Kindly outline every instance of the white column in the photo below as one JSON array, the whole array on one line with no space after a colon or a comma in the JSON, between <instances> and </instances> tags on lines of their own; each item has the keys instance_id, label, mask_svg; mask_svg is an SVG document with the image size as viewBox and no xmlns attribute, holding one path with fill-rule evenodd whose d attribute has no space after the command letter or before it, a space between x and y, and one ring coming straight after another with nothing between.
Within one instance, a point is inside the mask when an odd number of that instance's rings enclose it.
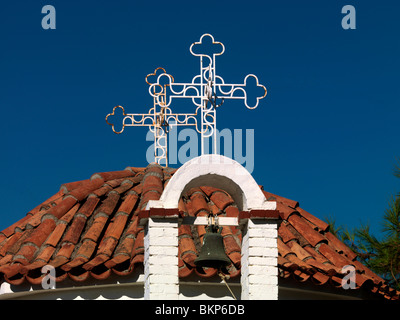
<instances>
[{"instance_id":1,"label":"white column","mask_svg":"<svg viewBox=\"0 0 400 320\"><path fill-rule=\"evenodd\" d=\"M144 298L147 300L177 300L179 295L178 259L178 218L149 218L145 231L145 236L144 240L145 250L144 265L145 279Z\"/></svg>"},{"instance_id":2,"label":"white column","mask_svg":"<svg viewBox=\"0 0 400 320\"><path fill-rule=\"evenodd\" d=\"M278 266L277 259L278 255L277 240L277 224L276 220L258 219L249 219L247 224L244 228L243 232L241 266L241 282L242 290L241 299L246 300L278 300Z\"/></svg>"}]
</instances>

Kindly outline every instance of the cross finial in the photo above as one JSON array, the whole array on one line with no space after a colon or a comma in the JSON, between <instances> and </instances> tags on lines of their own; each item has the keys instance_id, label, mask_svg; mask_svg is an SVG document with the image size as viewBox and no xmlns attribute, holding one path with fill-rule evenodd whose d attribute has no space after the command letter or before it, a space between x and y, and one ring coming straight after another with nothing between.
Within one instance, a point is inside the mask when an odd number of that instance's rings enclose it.
<instances>
[{"instance_id":1,"label":"cross finial","mask_svg":"<svg viewBox=\"0 0 400 320\"><path fill-rule=\"evenodd\" d=\"M200 131L202 144L201 153L205 154L204 146L206 140L211 138L214 142L213 153L217 154L216 133L216 108L222 105L226 99L230 99L243 100L245 106L249 109L253 109L257 108L259 101L267 95L267 90L265 86L259 83L258 79L254 74L250 74L245 77L243 83L235 84L226 83L222 77L216 74L216 57L222 55L225 51L225 47L221 42L215 41L213 36L209 34L203 34L198 42L194 42L190 47L191 54L200 58L200 70L199 74L193 77L191 83L169 82L169 91L171 92L165 100L166 105L170 106L173 100L177 98L187 98L191 99L194 105L200 109L201 113L201 126ZM246 88L249 84L249 79L254 79L256 86L263 89L263 95L257 96L254 104L250 104L247 94ZM202 47L206 38L209 38L213 47L212 53L207 53ZM160 86L159 82L151 85L149 90L151 95L152 86ZM216 101L220 101L218 105Z\"/></svg>"},{"instance_id":2,"label":"cross finial","mask_svg":"<svg viewBox=\"0 0 400 320\"><path fill-rule=\"evenodd\" d=\"M114 107L113 112L106 117L107 123L111 125L114 133L121 133L125 126L148 126L150 131L154 133L155 161L161 165L162 161L167 166L168 162L167 151L167 137L168 129L172 122L178 126L189 125L194 126L201 135L201 154L206 154L205 146L208 139L213 139L213 154L217 153L216 111L227 99L242 100L248 109L256 109L260 101L268 94L265 86L259 83L258 79L253 73L244 77L243 83L235 84L225 83L224 79L216 73L216 57L222 55L225 51L225 47L221 42L215 41L213 36L209 34L203 34L198 42L193 42L189 49L192 55L199 57L200 61L200 73L193 77L191 83L182 83L176 82L172 75L166 73L165 68L157 68L154 72L146 76L146 81L149 85L149 92L153 99L153 106L147 114L126 114L121 106ZM170 108L172 101L178 98L189 98L195 107L195 113L173 114ZM263 94L256 97L255 104L250 104L246 90L250 79L255 80L256 87L263 88ZM122 131L115 131L113 124L109 123L108 117L114 114L115 108L122 108L123 116ZM208 37L213 47L212 53L206 53L202 47ZM200 128L197 127L197 117L200 113L201 123Z\"/></svg>"},{"instance_id":3,"label":"cross finial","mask_svg":"<svg viewBox=\"0 0 400 320\"><path fill-rule=\"evenodd\" d=\"M197 127L196 113L186 114L176 114L172 113L171 109L165 105L166 88L170 84L160 85L159 83L155 86L150 82L150 78L157 75L160 70L163 72L157 77L166 76L170 82L173 82L173 78L171 75L167 74L164 68L159 67L152 73L147 75L145 80L150 86L150 92L153 97L153 107L146 113L136 113L126 114L124 108L121 106L115 106L112 112L106 116L106 122L111 126L114 133L121 134L126 126L148 126L150 131L154 134L154 160L157 164L168 166L168 134L170 126L181 126L185 125ZM115 115L116 109L121 109L123 117L122 124L122 129L119 131L115 130L115 124L110 122L109 123L109 118Z\"/></svg>"}]
</instances>

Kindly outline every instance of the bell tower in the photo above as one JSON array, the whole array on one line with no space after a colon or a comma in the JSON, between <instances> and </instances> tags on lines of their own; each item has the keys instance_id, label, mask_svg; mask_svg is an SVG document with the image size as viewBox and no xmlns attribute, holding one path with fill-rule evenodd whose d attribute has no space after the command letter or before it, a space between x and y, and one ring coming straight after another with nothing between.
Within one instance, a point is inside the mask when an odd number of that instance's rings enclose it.
<instances>
[{"instance_id":1,"label":"bell tower","mask_svg":"<svg viewBox=\"0 0 400 320\"><path fill-rule=\"evenodd\" d=\"M228 100L241 100L247 109L257 109L260 100L267 96L267 88L259 83L258 79L253 73L245 76L242 83L227 83L217 72L215 60L225 52L225 46L210 34L203 34L198 42L192 43L189 50L192 55L199 59L200 65L199 73L193 77L191 82L179 82L163 68L158 68L146 77L146 81L149 86L149 93L153 98L153 106L148 113L127 114L122 106L117 106L106 116L106 121L115 133L121 133L126 126L148 126L150 131L154 133L154 161L159 165L163 164L168 167L167 137L170 126L193 126L201 137L201 156L191 159L175 172L165 188L159 200L149 200L146 209L140 216L141 224L145 226L145 255L144 259L145 271L145 299L176 299L180 298L178 265L179 261L179 226L183 224L202 225L208 227L203 239L200 253L193 263L198 267L215 268L224 282L223 268L232 264L230 259L225 252L221 231L224 226L242 227L241 262L236 263L241 270L241 299L277 299L277 255L277 220L276 201L267 201L260 188L247 170L236 161L218 154L217 137L217 110ZM220 217L214 212L209 212L207 217L184 217L179 214L178 203L184 192L190 188L208 186L225 190L233 198L239 213L237 217ZM184 99L191 108L191 113L174 113L171 108L175 107L174 101ZM116 131L114 123L109 121L115 115L115 111L123 111L122 130ZM212 151L209 155L205 147L211 140L213 144Z\"/></svg>"},{"instance_id":2,"label":"bell tower","mask_svg":"<svg viewBox=\"0 0 400 320\"><path fill-rule=\"evenodd\" d=\"M146 210L141 217L141 222L145 227L145 299L174 299L185 298L180 295L178 271L178 229L180 224L207 225L212 228L218 226L230 225L241 227L243 236L241 246L241 299L267 299L274 300L278 298L277 237L278 214L275 201L267 201L260 188L248 171L237 162L221 155L203 155L189 161L175 172L162 194L160 200L149 200ZM180 216L178 205L179 199L186 186L204 183L205 179L223 189L233 190L232 194L242 206L238 217L218 217L218 223L210 222L209 217L199 217L193 220ZM221 252L218 244L218 229L211 230L207 241L212 243L203 242L202 250L197 260L198 265L205 264L211 266L218 260L218 264L224 264L225 257ZM217 258L206 259L208 254Z\"/></svg>"}]
</instances>

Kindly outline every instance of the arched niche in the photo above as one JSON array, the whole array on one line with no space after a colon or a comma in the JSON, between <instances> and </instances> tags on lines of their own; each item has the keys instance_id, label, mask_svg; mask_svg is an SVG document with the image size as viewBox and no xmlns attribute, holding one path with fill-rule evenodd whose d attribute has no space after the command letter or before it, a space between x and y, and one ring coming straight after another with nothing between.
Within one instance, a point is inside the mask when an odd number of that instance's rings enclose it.
<instances>
[{"instance_id":1,"label":"arched niche","mask_svg":"<svg viewBox=\"0 0 400 320\"><path fill-rule=\"evenodd\" d=\"M201 186L211 186L225 190L233 197L240 211L255 210L255 209L268 210L276 210L276 201L267 201L262 191L254 179L244 167L234 160L221 155L202 155L202 156L194 158L186 163L176 171L165 188L159 201L149 201L148 208L161 208L170 209L177 208L179 200L182 194L191 188Z\"/></svg>"}]
</instances>

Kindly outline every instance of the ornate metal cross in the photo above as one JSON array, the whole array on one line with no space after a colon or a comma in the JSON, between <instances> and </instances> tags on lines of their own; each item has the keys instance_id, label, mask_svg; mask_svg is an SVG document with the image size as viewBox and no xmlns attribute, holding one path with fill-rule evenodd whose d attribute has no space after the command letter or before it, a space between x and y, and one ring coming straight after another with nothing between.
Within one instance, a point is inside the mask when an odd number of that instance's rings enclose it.
<instances>
[{"instance_id":1,"label":"ornate metal cross","mask_svg":"<svg viewBox=\"0 0 400 320\"><path fill-rule=\"evenodd\" d=\"M216 108L221 106L225 99L236 99L243 100L245 105L249 109L254 109L259 105L259 100L264 98L267 94L267 89L258 82L258 78L253 73L246 76L242 84L231 84L225 83L223 78L216 74L216 64L215 57L224 54L225 48L221 42L216 42L211 34L203 34L198 42L194 42L190 47L190 51L192 55L200 57L200 73L193 78L191 83L176 83L171 75L162 74L158 77L156 83L150 85L149 90L150 94L156 99L158 95L154 93L154 88L161 85L160 84L166 75L167 85L170 92L167 97L164 96L165 102L165 106L170 106L174 98L190 98L195 106L201 110L201 154L205 153L204 147L206 139L213 138L213 153L217 154L216 127ZM249 78L254 78L256 82L256 86L262 88L264 91L263 95L256 97L256 103L253 105L249 105L246 89ZM202 53L201 48L205 37L210 37L213 46L216 45L220 46L220 50L211 54ZM220 104L217 104L217 99L220 99Z\"/></svg>"},{"instance_id":2,"label":"ornate metal cross","mask_svg":"<svg viewBox=\"0 0 400 320\"><path fill-rule=\"evenodd\" d=\"M157 75L158 70L162 71L161 75L166 75L173 81L173 77L167 74L164 68L158 67L152 74L148 74L145 80L151 87L151 94L153 97L153 107L145 114L136 113L126 114L124 108L121 106L115 106L112 112L106 116L106 120L107 124L111 125L113 132L119 134L123 132L126 126L148 126L150 131L154 134L154 150L155 162L168 166L168 141L167 136L170 126L185 126L183 125L195 126L197 131L197 113L187 114L182 114L172 113L171 109L165 105L166 86L169 84L162 85L158 84L154 86L149 82L149 78ZM120 131L116 131L113 123L108 122L108 118L115 115L115 110L118 108L122 109L123 118L122 123L122 128Z\"/></svg>"},{"instance_id":3,"label":"ornate metal cross","mask_svg":"<svg viewBox=\"0 0 400 320\"><path fill-rule=\"evenodd\" d=\"M155 161L160 164L168 165L167 138L168 131L170 126L195 126L197 132L201 134L201 155L205 154L204 147L208 138L213 140L213 153L217 154L216 109L222 105L226 99L234 99L243 100L245 105L249 109L254 109L259 105L259 100L264 98L267 94L267 89L258 82L258 78L252 74L247 75L241 84L227 84L222 77L216 74L216 56L224 54L225 48L223 44L214 40L213 36L209 34L203 34L198 42L194 42L190 47L191 54L200 58L200 73L192 78L192 83L176 83L173 77L162 68L157 68L153 73L146 76L146 81L149 85L149 92L153 99L153 106L147 114L126 114L122 106L115 106L112 113L106 115L106 122L111 125L114 132L118 134L122 133L125 126L148 126L150 131L154 133L154 145ZM196 107L196 113L172 113L170 106L175 98L189 98ZM256 86L262 88L264 93L256 98L255 105L249 105L246 89L250 77L255 80ZM109 117L114 115L117 108L122 108L123 119L121 131L116 131L113 124L108 121ZM207 37L211 38L211 44L221 47L218 51L211 54L202 53L203 40ZM200 112L201 128L197 127L197 116ZM149 82L150 77L156 78L156 82ZM160 75L156 74L161 70Z\"/></svg>"}]
</instances>

